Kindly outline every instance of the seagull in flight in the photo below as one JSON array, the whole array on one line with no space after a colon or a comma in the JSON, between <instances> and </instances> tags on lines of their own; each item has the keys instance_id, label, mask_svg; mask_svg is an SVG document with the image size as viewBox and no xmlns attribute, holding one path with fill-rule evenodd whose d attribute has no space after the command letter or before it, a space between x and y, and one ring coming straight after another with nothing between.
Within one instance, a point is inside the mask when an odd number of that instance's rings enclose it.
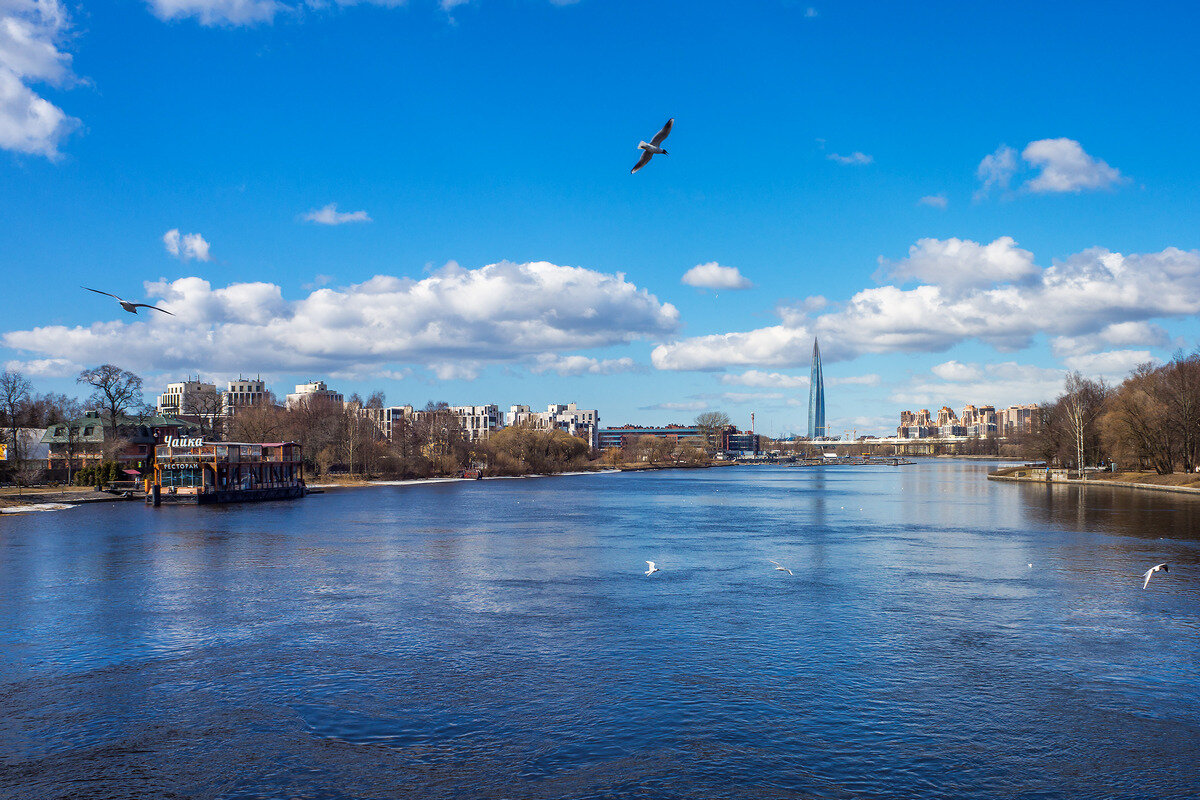
<instances>
[{"instance_id":1,"label":"seagull in flight","mask_svg":"<svg viewBox=\"0 0 1200 800\"><path fill-rule=\"evenodd\" d=\"M87 287L80 287L93 292L111 297L117 299L122 308L129 313L137 314L137 308L147 308L159 311L169 315L174 315L174 313L150 304L135 303L122 299L116 295Z\"/></svg>"},{"instance_id":2,"label":"seagull in flight","mask_svg":"<svg viewBox=\"0 0 1200 800\"><path fill-rule=\"evenodd\" d=\"M775 564L775 571L786 571L789 575L793 575L792 571L782 565L778 562L769 559L770 563Z\"/></svg>"},{"instance_id":3,"label":"seagull in flight","mask_svg":"<svg viewBox=\"0 0 1200 800\"><path fill-rule=\"evenodd\" d=\"M653 137L649 143L643 141L639 142L638 148L644 151L641 157L631 170L631 174L636 172L649 163L653 155L659 154L668 155L668 151L664 149L660 146L670 133L673 125L673 118L671 118L665 124L659 132Z\"/></svg>"},{"instance_id":4,"label":"seagull in flight","mask_svg":"<svg viewBox=\"0 0 1200 800\"><path fill-rule=\"evenodd\" d=\"M1154 566L1144 573L1144 580L1143 589L1147 588L1153 574L1159 571L1169 572L1168 563L1163 563Z\"/></svg>"},{"instance_id":5,"label":"seagull in flight","mask_svg":"<svg viewBox=\"0 0 1200 800\"><path fill-rule=\"evenodd\" d=\"M652 560L644 562L648 565L648 569L645 574L645 575L649 576L656 572L661 571Z\"/></svg>"}]
</instances>

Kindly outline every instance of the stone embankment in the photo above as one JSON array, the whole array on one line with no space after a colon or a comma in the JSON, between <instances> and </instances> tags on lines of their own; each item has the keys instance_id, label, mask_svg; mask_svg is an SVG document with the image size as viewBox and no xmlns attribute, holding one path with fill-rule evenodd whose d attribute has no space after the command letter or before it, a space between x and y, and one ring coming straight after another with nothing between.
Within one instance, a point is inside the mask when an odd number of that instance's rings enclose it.
<instances>
[{"instance_id":1,"label":"stone embankment","mask_svg":"<svg viewBox=\"0 0 1200 800\"><path fill-rule=\"evenodd\" d=\"M1181 494L1200 495L1200 475L1181 473L1170 475L1158 475L1154 473L1103 473L1084 479L1068 477L1067 470L1052 470L1048 480L1045 467L1019 466L1002 468L989 473L986 477L990 480L1053 485L1066 485L1100 487L1114 487Z\"/></svg>"}]
</instances>

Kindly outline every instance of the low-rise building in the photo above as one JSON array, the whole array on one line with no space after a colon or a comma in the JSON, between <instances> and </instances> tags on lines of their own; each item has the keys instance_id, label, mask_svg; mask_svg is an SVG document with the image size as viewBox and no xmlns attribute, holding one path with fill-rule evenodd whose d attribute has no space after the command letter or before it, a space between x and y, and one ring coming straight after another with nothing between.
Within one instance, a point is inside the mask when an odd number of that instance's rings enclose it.
<instances>
[{"instance_id":1,"label":"low-rise building","mask_svg":"<svg viewBox=\"0 0 1200 800\"><path fill-rule=\"evenodd\" d=\"M109 418L96 411L89 411L82 417L59 423L47 429L41 440L47 446L46 467L52 472L74 472L82 468L98 464L107 458L118 461L124 468L146 472L152 465L155 446L166 442L167 438L178 438L198 431L198 426L175 417L159 416L142 419L126 416L118 416L115 425L109 423Z\"/></svg>"},{"instance_id":2,"label":"low-rise building","mask_svg":"<svg viewBox=\"0 0 1200 800\"><path fill-rule=\"evenodd\" d=\"M293 410L307 403L323 401L340 405L344 403L344 394L329 389L324 381L313 381L308 383L296 385L295 392L286 395L286 406L289 410Z\"/></svg>"},{"instance_id":3,"label":"low-rise building","mask_svg":"<svg viewBox=\"0 0 1200 800\"><path fill-rule=\"evenodd\" d=\"M507 415L507 424L511 426L526 426L547 430L557 428L585 441L593 451L600 448L599 427L599 414L597 410L578 408L576 402L565 404L550 404L545 412L533 412L528 405L511 405Z\"/></svg>"}]
</instances>

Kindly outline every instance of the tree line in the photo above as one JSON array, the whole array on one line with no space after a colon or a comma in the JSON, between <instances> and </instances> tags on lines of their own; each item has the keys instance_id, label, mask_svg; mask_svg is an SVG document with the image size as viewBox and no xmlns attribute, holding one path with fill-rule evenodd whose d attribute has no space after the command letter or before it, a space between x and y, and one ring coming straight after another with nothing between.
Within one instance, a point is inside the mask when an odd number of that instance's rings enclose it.
<instances>
[{"instance_id":1,"label":"tree line","mask_svg":"<svg viewBox=\"0 0 1200 800\"><path fill-rule=\"evenodd\" d=\"M1127 471L1152 471L1163 475L1178 471L1195 472L1200 465L1200 353L1177 353L1166 364L1142 363L1119 384L1112 386L1100 379L1089 379L1074 371L1067 376L1062 394L1052 402L1040 404L1033 429L1019 437L1023 456L1077 471L1087 467L1109 467Z\"/></svg>"}]
</instances>

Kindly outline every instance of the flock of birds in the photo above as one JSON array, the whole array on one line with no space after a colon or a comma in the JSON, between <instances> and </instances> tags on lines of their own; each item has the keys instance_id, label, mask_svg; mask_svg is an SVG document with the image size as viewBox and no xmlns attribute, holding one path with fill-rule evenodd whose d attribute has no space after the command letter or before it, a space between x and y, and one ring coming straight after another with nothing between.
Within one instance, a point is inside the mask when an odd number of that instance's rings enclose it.
<instances>
[{"instance_id":1,"label":"flock of birds","mask_svg":"<svg viewBox=\"0 0 1200 800\"><path fill-rule=\"evenodd\" d=\"M650 162L651 158L655 155L669 155L668 151L661 146L672 130L674 119L670 118L664 125L652 138L650 142L640 141L636 148L643 152L640 158L631 170L631 174L636 173ZM80 287L92 292L114 298L125 311L137 315L137 308L145 308L155 310L170 315L175 315L167 310L153 305L128 301L114 294L86 287Z\"/></svg>"},{"instance_id":2,"label":"flock of birds","mask_svg":"<svg viewBox=\"0 0 1200 800\"><path fill-rule=\"evenodd\" d=\"M1162 563L1152 567L1143 574L1144 581L1143 585L1143 589L1147 588L1152 576L1159 571L1169 572L1169 563ZM656 562L647 560L648 569L645 573L646 577L662 571L657 565ZM768 559L769 562L774 565L775 571L780 571L787 572L790 577L794 574L792 570L773 560ZM1028 564L1029 569L1033 567L1033 564Z\"/></svg>"}]
</instances>

